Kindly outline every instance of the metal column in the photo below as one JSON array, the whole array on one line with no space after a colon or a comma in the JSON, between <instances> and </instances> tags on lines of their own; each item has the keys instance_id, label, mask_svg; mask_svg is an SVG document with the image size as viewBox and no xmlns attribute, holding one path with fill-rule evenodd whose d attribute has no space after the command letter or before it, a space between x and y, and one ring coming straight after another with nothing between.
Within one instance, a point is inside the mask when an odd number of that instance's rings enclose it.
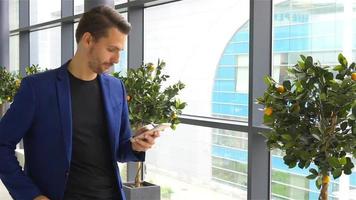
<instances>
[{"instance_id":1,"label":"metal column","mask_svg":"<svg viewBox=\"0 0 356 200\"><path fill-rule=\"evenodd\" d=\"M30 32L28 31L21 31L19 34L19 56L20 62L19 60L20 66L20 73L23 77L25 74L25 68L30 65ZM29 0L22 0L20 1L19 2L19 28L28 27L30 23L29 6Z\"/></svg>"},{"instance_id":2,"label":"metal column","mask_svg":"<svg viewBox=\"0 0 356 200\"><path fill-rule=\"evenodd\" d=\"M129 7L128 12L128 21L131 23L132 29L128 37L128 64L129 68L137 68L142 65L143 61L143 55L144 47L143 49L144 42L143 38L144 34L144 9L143 5L137 5L139 6ZM137 169L137 165L133 162L129 162L127 165L127 181L130 182L134 182ZM144 171L142 168L142 178L144 174L143 171Z\"/></svg>"},{"instance_id":3,"label":"metal column","mask_svg":"<svg viewBox=\"0 0 356 200\"><path fill-rule=\"evenodd\" d=\"M250 47L249 54L250 58L249 71L249 114L248 118L249 123L248 146L248 199L255 200L266 200L270 199L270 154L266 145L265 138L257 133L262 130L262 123L263 113L257 109L261 107L255 103L257 97L262 96L266 87L263 81L263 76L271 74L272 38L272 0L250 0Z\"/></svg>"},{"instance_id":4,"label":"metal column","mask_svg":"<svg viewBox=\"0 0 356 200\"><path fill-rule=\"evenodd\" d=\"M73 56L74 52L74 25L73 21L69 22L63 22L61 28L61 62L62 64L69 60ZM74 12L74 0L61 0L61 18L72 16L73 16Z\"/></svg>"},{"instance_id":5,"label":"metal column","mask_svg":"<svg viewBox=\"0 0 356 200\"><path fill-rule=\"evenodd\" d=\"M7 0L1 0L0 3L0 39L1 43L0 48L0 66L5 67L8 69L9 69L9 1Z\"/></svg>"}]
</instances>

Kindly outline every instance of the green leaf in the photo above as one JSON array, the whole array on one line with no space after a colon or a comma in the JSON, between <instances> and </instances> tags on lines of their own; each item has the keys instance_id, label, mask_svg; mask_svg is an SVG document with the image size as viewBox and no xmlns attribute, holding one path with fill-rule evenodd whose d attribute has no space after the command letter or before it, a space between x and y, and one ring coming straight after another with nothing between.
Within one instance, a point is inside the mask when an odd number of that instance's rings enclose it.
<instances>
[{"instance_id":1,"label":"green leaf","mask_svg":"<svg viewBox=\"0 0 356 200\"><path fill-rule=\"evenodd\" d=\"M301 161L299 161L298 166L301 170L302 169L305 167L305 162Z\"/></svg>"},{"instance_id":2,"label":"green leaf","mask_svg":"<svg viewBox=\"0 0 356 200\"><path fill-rule=\"evenodd\" d=\"M347 175L351 175L352 174L352 170L348 168L344 168L344 174Z\"/></svg>"},{"instance_id":3,"label":"green leaf","mask_svg":"<svg viewBox=\"0 0 356 200\"><path fill-rule=\"evenodd\" d=\"M329 157L327 160L330 165L334 168L340 168L341 166L340 162L339 161L336 157Z\"/></svg>"},{"instance_id":4,"label":"green leaf","mask_svg":"<svg viewBox=\"0 0 356 200\"><path fill-rule=\"evenodd\" d=\"M347 161L346 157L341 157L339 161L339 162L341 165L345 165L347 162Z\"/></svg>"},{"instance_id":5,"label":"green leaf","mask_svg":"<svg viewBox=\"0 0 356 200\"><path fill-rule=\"evenodd\" d=\"M300 55L301 58L304 62L306 59L307 58L303 55Z\"/></svg>"},{"instance_id":6,"label":"green leaf","mask_svg":"<svg viewBox=\"0 0 356 200\"><path fill-rule=\"evenodd\" d=\"M326 72L324 76L327 81L333 80L333 73L329 72L327 72L327 74Z\"/></svg>"},{"instance_id":7,"label":"green leaf","mask_svg":"<svg viewBox=\"0 0 356 200\"><path fill-rule=\"evenodd\" d=\"M345 67L341 65L338 65L334 67L333 70L341 72L339 71L341 71L345 69Z\"/></svg>"},{"instance_id":8,"label":"green leaf","mask_svg":"<svg viewBox=\"0 0 356 200\"><path fill-rule=\"evenodd\" d=\"M267 85L272 85L273 83L271 77L267 76L265 76L264 79L264 83Z\"/></svg>"},{"instance_id":9,"label":"green leaf","mask_svg":"<svg viewBox=\"0 0 356 200\"><path fill-rule=\"evenodd\" d=\"M346 58L343 56L344 55L340 53L338 56L338 59L339 63L345 67L348 65Z\"/></svg>"},{"instance_id":10,"label":"green leaf","mask_svg":"<svg viewBox=\"0 0 356 200\"><path fill-rule=\"evenodd\" d=\"M297 61L299 66L300 66L300 68L304 69L305 65L304 62L300 61Z\"/></svg>"},{"instance_id":11,"label":"green leaf","mask_svg":"<svg viewBox=\"0 0 356 200\"><path fill-rule=\"evenodd\" d=\"M295 83L297 93L298 92L299 93L303 91L303 87L301 83L299 81Z\"/></svg>"},{"instance_id":12,"label":"green leaf","mask_svg":"<svg viewBox=\"0 0 356 200\"><path fill-rule=\"evenodd\" d=\"M348 124L346 120L345 122L341 123L340 128L341 126L341 130L343 130L343 131L347 128Z\"/></svg>"},{"instance_id":13,"label":"green leaf","mask_svg":"<svg viewBox=\"0 0 356 200\"><path fill-rule=\"evenodd\" d=\"M316 178L318 176L314 174L311 174L309 175L305 178L310 179L311 179L311 180Z\"/></svg>"},{"instance_id":14,"label":"green leaf","mask_svg":"<svg viewBox=\"0 0 356 200\"><path fill-rule=\"evenodd\" d=\"M290 92L291 88L291 82L288 80L286 80L283 82L283 86L287 89L285 90L289 90Z\"/></svg>"},{"instance_id":15,"label":"green leaf","mask_svg":"<svg viewBox=\"0 0 356 200\"><path fill-rule=\"evenodd\" d=\"M292 137L288 134L285 134L281 135L282 138L288 141L291 141L292 139Z\"/></svg>"},{"instance_id":16,"label":"green leaf","mask_svg":"<svg viewBox=\"0 0 356 200\"><path fill-rule=\"evenodd\" d=\"M317 170L313 168L312 168L308 170L310 171L309 172L317 176L318 174Z\"/></svg>"},{"instance_id":17,"label":"green leaf","mask_svg":"<svg viewBox=\"0 0 356 200\"><path fill-rule=\"evenodd\" d=\"M325 93L321 93L320 96L320 100L324 101L328 98L327 97Z\"/></svg>"},{"instance_id":18,"label":"green leaf","mask_svg":"<svg viewBox=\"0 0 356 200\"><path fill-rule=\"evenodd\" d=\"M269 125L273 123L273 121L274 121L272 116L264 115L263 118L264 116L263 121L263 122L265 125Z\"/></svg>"},{"instance_id":19,"label":"green leaf","mask_svg":"<svg viewBox=\"0 0 356 200\"><path fill-rule=\"evenodd\" d=\"M346 159L347 163L344 165L351 169L352 167L353 169L354 165L352 162L350 157L346 157Z\"/></svg>"},{"instance_id":20,"label":"green leaf","mask_svg":"<svg viewBox=\"0 0 356 200\"><path fill-rule=\"evenodd\" d=\"M307 67L311 67L313 64L313 58L311 56L307 56L306 61L305 59L305 63Z\"/></svg>"},{"instance_id":21,"label":"green leaf","mask_svg":"<svg viewBox=\"0 0 356 200\"><path fill-rule=\"evenodd\" d=\"M308 168L310 166L311 162L309 159L307 162L306 160L305 168Z\"/></svg>"},{"instance_id":22,"label":"green leaf","mask_svg":"<svg viewBox=\"0 0 356 200\"><path fill-rule=\"evenodd\" d=\"M318 135L313 133L312 136L316 139L320 141L321 141L321 139Z\"/></svg>"},{"instance_id":23,"label":"green leaf","mask_svg":"<svg viewBox=\"0 0 356 200\"><path fill-rule=\"evenodd\" d=\"M289 163L288 167L290 168L294 168L297 164L297 162L295 161L293 161Z\"/></svg>"},{"instance_id":24,"label":"green leaf","mask_svg":"<svg viewBox=\"0 0 356 200\"><path fill-rule=\"evenodd\" d=\"M332 173L334 179L336 179L341 176L342 172L343 171L339 168L337 168L333 170Z\"/></svg>"},{"instance_id":25,"label":"green leaf","mask_svg":"<svg viewBox=\"0 0 356 200\"><path fill-rule=\"evenodd\" d=\"M322 183L322 178L323 177L319 176L315 183L316 183L316 187L320 190Z\"/></svg>"}]
</instances>

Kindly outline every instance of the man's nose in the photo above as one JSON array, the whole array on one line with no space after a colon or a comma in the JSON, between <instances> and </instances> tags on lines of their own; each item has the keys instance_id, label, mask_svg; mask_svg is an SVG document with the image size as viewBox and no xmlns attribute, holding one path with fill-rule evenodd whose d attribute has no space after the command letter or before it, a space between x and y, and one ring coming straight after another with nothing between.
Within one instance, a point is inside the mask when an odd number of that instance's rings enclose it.
<instances>
[{"instance_id":1,"label":"man's nose","mask_svg":"<svg viewBox=\"0 0 356 200\"><path fill-rule=\"evenodd\" d=\"M116 55L112 58L112 62L116 64L119 62L119 57L120 57L118 53L117 55Z\"/></svg>"}]
</instances>

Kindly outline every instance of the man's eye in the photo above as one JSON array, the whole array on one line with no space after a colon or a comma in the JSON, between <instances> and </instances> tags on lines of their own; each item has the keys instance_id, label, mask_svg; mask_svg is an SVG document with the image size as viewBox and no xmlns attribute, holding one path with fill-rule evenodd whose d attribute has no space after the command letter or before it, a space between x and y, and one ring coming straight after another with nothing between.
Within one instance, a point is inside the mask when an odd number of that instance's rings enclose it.
<instances>
[{"instance_id":1,"label":"man's eye","mask_svg":"<svg viewBox=\"0 0 356 200\"><path fill-rule=\"evenodd\" d=\"M109 52L115 52L115 50L113 49L108 49Z\"/></svg>"}]
</instances>

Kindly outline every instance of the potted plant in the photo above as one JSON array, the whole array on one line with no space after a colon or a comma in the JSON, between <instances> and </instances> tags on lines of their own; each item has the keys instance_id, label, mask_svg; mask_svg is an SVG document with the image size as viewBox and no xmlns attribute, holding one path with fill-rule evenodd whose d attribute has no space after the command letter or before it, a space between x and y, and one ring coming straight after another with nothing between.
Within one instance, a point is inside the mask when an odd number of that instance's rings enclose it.
<instances>
[{"instance_id":1,"label":"potted plant","mask_svg":"<svg viewBox=\"0 0 356 200\"><path fill-rule=\"evenodd\" d=\"M4 115L5 111L5 104L7 103L11 103L20 85L20 81L19 76L16 75L7 71L6 68L2 67L0 67L0 118Z\"/></svg>"},{"instance_id":2,"label":"potted plant","mask_svg":"<svg viewBox=\"0 0 356 200\"><path fill-rule=\"evenodd\" d=\"M169 123L171 128L174 130L179 122L178 116L187 104L176 98L177 94L186 86L180 82L163 88L162 84L170 77L168 75L162 74L162 70L165 66L165 62L159 60L156 68L152 63L145 64L137 69L128 69L126 77L119 73L113 73L113 76L120 79L124 82L126 88L129 113L129 117L132 129L134 132L147 124L156 124ZM146 188L141 186L152 186L152 184L142 181L142 163L138 162L137 172L136 174L135 183L128 183L124 184L124 189L128 199L137 199L142 200L147 199L160 199L160 193L158 187L158 194L150 195Z\"/></svg>"},{"instance_id":3,"label":"potted plant","mask_svg":"<svg viewBox=\"0 0 356 200\"><path fill-rule=\"evenodd\" d=\"M335 180L343 174L350 175L354 166L351 158L356 156L356 74L355 63L349 64L343 55L339 53L338 60L340 64L331 69L327 66L323 66L318 62L314 63L313 58L301 55L302 60L288 70L289 74L288 79L279 84L270 77L265 77L265 81L267 88L263 96L257 99L257 103L264 106L264 116L263 121L265 125L271 128L268 132L262 133L267 139L267 146L271 149L279 149L285 152L283 159L285 164L293 169L297 164L300 169L309 169L310 175L307 176L308 179L316 179L316 185L319 190L321 188L319 199L325 200L328 199L328 188L331 174Z\"/></svg>"}]
</instances>

